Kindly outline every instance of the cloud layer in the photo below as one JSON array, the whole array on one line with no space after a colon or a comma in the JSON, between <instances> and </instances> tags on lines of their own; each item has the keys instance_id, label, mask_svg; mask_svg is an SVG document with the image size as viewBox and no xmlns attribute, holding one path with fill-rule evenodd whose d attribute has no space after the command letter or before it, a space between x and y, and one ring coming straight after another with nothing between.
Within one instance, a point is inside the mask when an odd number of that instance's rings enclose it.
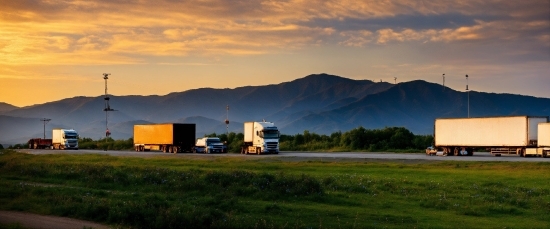
<instances>
[{"instance_id":1,"label":"cloud layer","mask_svg":"<svg viewBox=\"0 0 550 229\"><path fill-rule=\"evenodd\" d=\"M220 0L198 1L48 1L14 1L4 0L0 11L0 49L2 62L6 64L54 64L62 60L66 64L138 63L148 56L215 55L255 55L291 49L299 49L305 46L333 44L362 47L370 45L384 45L394 42L529 42L545 48L550 47L550 22L547 17L550 6L547 0L535 1L345 1L231 1Z\"/></svg>"}]
</instances>

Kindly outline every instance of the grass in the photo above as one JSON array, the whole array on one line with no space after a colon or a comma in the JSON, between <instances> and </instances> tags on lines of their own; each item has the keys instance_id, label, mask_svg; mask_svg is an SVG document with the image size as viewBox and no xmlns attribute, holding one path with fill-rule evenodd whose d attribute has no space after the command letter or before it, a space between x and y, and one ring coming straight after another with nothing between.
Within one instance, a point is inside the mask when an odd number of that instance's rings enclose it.
<instances>
[{"instance_id":1,"label":"grass","mask_svg":"<svg viewBox=\"0 0 550 229\"><path fill-rule=\"evenodd\" d=\"M259 157L249 158L199 158L193 157L175 158L135 158L98 155L32 155L3 151L0 155L0 209L21 211L70 217L110 224L116 227L145 228L387 228L403 227L440 228L549 228L550 200L550 165L546 163L472 162L399 163L383 162L287 162Z\"/></svg>"}]
</instances>

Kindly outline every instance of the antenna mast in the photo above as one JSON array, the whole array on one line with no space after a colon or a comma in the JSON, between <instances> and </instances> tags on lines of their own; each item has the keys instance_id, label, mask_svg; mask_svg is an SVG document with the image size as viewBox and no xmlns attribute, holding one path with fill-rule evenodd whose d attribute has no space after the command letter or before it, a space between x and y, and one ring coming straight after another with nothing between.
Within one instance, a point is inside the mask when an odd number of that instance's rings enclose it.
<instances>
[{"instance_id":1,"label":"antenna mast","mask_svg":"<svg viewBox=\"0 0 550 229\"><path fill-rule=\"evenodd\" d=\"M108 76L112 74L109 73L103 73L103 78L105 81L105 96L104 98L105 102L105 106L104 110L106 115L106 141L111 134L108 128L108 112L111 111L115 111L115 110L110 108L110 103L109 105L110 98L108 94L107 85Z\"/></svg>"},{"instance_id":2,"label":"antenna mast","mask_svg":"<svg viewBox=\"0 0 550 229\"><path fill-rule=\"evenodd\" d=\"M396 85L396 81L397 77L394 77L394 82Z\"/></svg>"}]
</instances>

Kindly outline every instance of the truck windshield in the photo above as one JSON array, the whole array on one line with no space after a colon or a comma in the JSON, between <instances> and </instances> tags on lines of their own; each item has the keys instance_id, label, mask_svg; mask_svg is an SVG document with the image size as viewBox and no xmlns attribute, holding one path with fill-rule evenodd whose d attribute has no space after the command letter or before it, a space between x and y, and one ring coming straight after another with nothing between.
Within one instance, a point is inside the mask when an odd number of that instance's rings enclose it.
<instances>
[{"instance_id":1,"label":"truck windshield","mask_svg":"<svg viewBox=\"0 0 550 229\"><path fill-rule=\"evenodd\" d=\"M78 137L78 135L72 134L65 134L65 139L77 139Z\"/></svg>"},{"instance_id":2,"label":"truck windshield","mask_svg":"<svg viewBox=\"0 0 550 229\"><path fill-rule=\"evenodd\" d=\"M264 138L265 139L278 139L279 137L279 131L275 130L266 130L262 131L262 133L260 137Z\"/></svg>"},{"instance_id":3,"label":"truck windshield","mask_svg":"<svg viewBox=\"0 0 550 229\"><path fill-rule=\"evenodd\" d=\"M207 140L206 143L207 145L211 145L216 143L220 143L220 140Z\"/></svg>"}]
</instances>

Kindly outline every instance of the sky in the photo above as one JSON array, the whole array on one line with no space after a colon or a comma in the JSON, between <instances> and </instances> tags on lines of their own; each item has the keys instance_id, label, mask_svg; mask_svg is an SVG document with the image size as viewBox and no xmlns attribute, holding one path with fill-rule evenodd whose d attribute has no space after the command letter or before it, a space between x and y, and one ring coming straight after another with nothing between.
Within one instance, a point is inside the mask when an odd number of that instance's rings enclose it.
<instances>
[{"instance_id":1,"label":"sky","mask_svg":"<svg viewBox=\"0 0 550 229\"><path fill-rule=\"evenodd\" d=\"M374 0L370 1L346 0L289 0L285 1L255 0L242 1L216 0L183 1L173 0L85 0L81 1L31 0L0 0L0 101L21 107L79 96L99 96L105 93L104 73L110 73L107 92L114 95L162 95L199 88L230 88L285 83L311 74L326 73L353 79L399 83L418 79L441 84L445 73L445 85L455 90L465 91L467 83L470 90L499 93L508 93L550 98L550 0L509 1L495 0L426 0Z\"/></svg>"}]
</instances>

